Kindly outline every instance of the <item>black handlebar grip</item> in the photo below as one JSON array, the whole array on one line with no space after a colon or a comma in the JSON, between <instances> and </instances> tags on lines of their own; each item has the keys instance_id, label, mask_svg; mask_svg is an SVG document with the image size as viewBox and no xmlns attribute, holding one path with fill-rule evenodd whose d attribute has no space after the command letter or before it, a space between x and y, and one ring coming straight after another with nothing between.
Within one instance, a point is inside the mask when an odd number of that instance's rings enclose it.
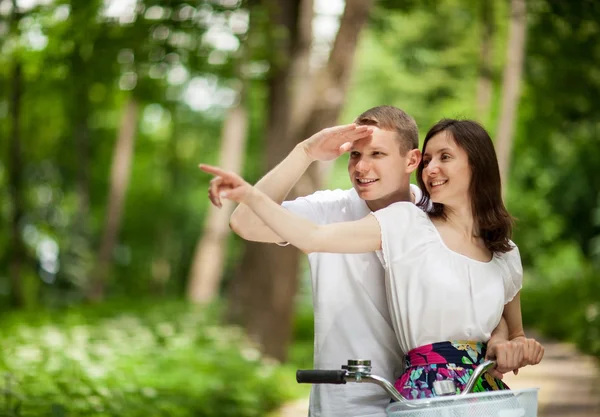
<instances>
[{"instance_id":1,"label":"black handlebar grip","mask_svg":"<svg viewBox=\"0 0 600 417\"><path fill-rule=\"evenodd\" d=\"M298 383L325 384L346 384L345 376L347 372L344 370L297 370L296 375L296 379Z\"/></svg>"}]
</instances>

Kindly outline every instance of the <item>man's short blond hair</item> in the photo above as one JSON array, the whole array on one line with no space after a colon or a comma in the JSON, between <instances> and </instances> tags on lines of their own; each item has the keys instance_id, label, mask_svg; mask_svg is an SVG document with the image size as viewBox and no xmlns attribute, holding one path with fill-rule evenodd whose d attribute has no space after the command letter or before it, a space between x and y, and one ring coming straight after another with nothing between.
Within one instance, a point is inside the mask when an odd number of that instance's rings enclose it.
<instances>
[{"instance_id":1,"label":"man's short blond hair","mask_svg":"<svg viewBox=\"0 0 600 417\"><path fill-rule=\"evenodd\" d=\"M377 106L364 112L355 119L356 125L367 125L376 126L381 129L396 132L401 154L404 155L411 150L418 149L418 128L415 120L402 110L392 106Z\"/></svg>"}]
</instances>

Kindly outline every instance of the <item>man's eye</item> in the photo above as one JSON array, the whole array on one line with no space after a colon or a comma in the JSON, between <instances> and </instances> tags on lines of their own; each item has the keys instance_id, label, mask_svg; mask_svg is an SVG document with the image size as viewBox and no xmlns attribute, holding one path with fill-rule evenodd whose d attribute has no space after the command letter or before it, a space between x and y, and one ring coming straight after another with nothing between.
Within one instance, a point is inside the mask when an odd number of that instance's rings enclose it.
<instances>
[{"instance_id":1,"label":"man's eye","mask_svg":"<svg viewBox=\"0 0 600 417\"><path fill-rule=\"evenodd\" d=\"M350 154L350 156L354 158L355 157L361 156L360 155L360 153L356 151L352 151Z\"/></svg>"}]
</instances>

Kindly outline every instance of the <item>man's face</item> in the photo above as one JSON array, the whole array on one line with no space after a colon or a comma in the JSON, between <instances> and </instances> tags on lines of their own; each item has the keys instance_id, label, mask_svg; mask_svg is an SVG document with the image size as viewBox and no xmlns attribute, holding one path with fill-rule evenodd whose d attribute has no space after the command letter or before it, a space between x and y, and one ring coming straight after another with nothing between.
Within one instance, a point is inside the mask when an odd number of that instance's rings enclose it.
<instances>
[{"instance_id":1,"label":"man's face","mask_svg":"<svg viewBox=\"0 0 600 417\"><path fill-rule=\"evenodd\" d=\"M348 172L354 188L360 197L368 202L372 211L386 206L398 200L397 196L408 193L409 189L410 174L407 170L407 156L402 156L395 132L375 128L372 137L356 141L351 149L348 164Z\"/></svg>"}]
</instances>

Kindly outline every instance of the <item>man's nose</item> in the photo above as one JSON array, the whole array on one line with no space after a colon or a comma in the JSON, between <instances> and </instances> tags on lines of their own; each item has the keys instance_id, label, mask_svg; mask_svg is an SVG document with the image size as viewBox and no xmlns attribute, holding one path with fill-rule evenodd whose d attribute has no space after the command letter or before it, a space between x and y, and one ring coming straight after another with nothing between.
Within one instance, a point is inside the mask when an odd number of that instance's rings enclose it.
<instances>
[{"instance_id":1,"label":"man's nose","mask_svg":"<svg viewBox=\"0 0 600 417\"><path fill-rule=\"evenodd\" d=\"M363 159L362 159L358 161L356 165L356 170L361 172L365 172L369 170L370 168L369 164Z\"/></svg>"}]
</instances>

